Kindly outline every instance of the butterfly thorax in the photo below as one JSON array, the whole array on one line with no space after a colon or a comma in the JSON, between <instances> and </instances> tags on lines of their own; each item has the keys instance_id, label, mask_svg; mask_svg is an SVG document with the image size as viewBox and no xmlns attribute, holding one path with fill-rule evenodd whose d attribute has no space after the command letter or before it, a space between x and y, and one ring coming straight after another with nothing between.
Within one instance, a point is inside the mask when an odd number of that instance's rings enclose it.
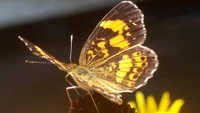
<instances>
[{"instance_id":1,"label":"butterfly thorax","mask_svg":"<svg viewBox=\"0 0 200 113\"><path fill-rule=\"evenodd\" d=\"M91 86L93 82L92 82L95 77L95 76L90 69L82 66L78 66L76 67L69 72L72 77L79 87L80 87L86 90L91 90L90 84Z\"/></svg>"}]
</instances>

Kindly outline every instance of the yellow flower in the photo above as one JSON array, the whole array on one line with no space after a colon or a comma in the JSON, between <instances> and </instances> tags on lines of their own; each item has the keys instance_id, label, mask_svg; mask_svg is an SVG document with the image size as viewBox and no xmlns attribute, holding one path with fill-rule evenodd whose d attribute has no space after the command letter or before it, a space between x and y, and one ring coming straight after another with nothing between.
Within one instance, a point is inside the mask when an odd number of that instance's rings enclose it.
<instances>
[{"instance_id":1,"label":"yellow flower","mask_svg":"<svg viewBox=\"0 0 200 113\"><path fill-rule=\"evenodd\" d=\"M179 112L181 108L184 103L184 100L183 99L179 99L175 100L172 104L170 100L170 96L169 92L164 92L160 101L159 105L157 105L155 100L154 96L151 95L146 98L146 101L144 95L142 92L138 91L136 93L136 102L132 101L129 102L130 105L133 109L133 107L137 109L138 113L179 113Z\"/></svg>"}]
</instances>

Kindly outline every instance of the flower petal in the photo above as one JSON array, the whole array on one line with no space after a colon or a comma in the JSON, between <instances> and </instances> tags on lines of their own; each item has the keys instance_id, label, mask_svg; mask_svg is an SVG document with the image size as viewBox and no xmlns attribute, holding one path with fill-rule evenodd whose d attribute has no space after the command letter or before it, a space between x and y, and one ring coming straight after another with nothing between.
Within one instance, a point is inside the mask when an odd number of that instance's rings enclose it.
<instances>
[{"instance_id":1,"label":"flower petal","mask_svg":"<svg viewBox=\"0 0 200 113\"><path fill-rule=\"evenodd\" d=\"M133 101L129 101L128 104L129 104L131 108L136 108L136 103Z\"/></svg>"},{"instance_id":2,"label":"flower petal","mask_svg":"<svg viewBox=\"0 0 200 113\"><path fill-rule=\"evenodd\" d=\"M173 103L169 109L169 112L172 113L179 113L179 112L181 108L184 103L184 100L182 99L177 99L177 101L176 99L174 103L173 101Z\"/></svg>"},{"instance_id":3,"label":"flower petal","mask_svg":"<svg viewBox=\"0 0 200 113\"><path fill-rule=\"evenodd\" d=\"M147 99L147 113L155 113L157 110L157 105L154 97L152 96L148 96Z\"/></svg>"},{"instance_id":4,"label":"flower petal","mask_svg":"<svg viewBox=\"0 0 200 113\"><path fill-rule=\"evenodd\" d=\"M171 102L170 101L170 96L169 92L164 92L163 94L160 102L158 111L168 111L169 106Z\"/></svg>"},{"instance_id":5,"label":"flower petal","mask_svg":"<svg viewBox=\"0 0 200 113\"><path fill-rule=\"evenodd\" d=\"M146 113L145 109L146 110L145 100L144 96L142 92L138 91L137 93L136 91L136 99L138 111L140 113Z\"/></svg>"}]
</instances>

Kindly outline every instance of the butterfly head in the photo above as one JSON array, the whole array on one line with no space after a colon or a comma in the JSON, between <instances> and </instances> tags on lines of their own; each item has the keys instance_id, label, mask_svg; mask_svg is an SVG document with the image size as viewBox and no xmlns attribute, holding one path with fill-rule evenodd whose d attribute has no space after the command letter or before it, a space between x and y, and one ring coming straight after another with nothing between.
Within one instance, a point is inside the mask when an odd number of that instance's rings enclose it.
<instances>
[{"instance_id":1,"label":"butterfly head","mask_svg":"<svg viewBox=\"0 0 200 113\"><path fill-rule=\"evenodd\" d=\"M68 63L70 64L65 64L68 69L67 71L69 72L77 68L78 65L73 63Z\"/></svg>"}]
</instances>

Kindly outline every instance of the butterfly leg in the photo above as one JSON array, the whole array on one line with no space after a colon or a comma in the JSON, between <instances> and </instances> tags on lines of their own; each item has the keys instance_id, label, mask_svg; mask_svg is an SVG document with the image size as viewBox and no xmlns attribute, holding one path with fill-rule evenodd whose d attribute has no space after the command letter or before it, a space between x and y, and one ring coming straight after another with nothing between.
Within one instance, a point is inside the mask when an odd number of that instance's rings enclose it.
<instances>
[{"instance_id":1,"label":"butterfly leg","mask_svg":"<svg viewBox=\"0 0 200 113\"><path fill-rule=\"evenodd\" d=\"M97 105L90 91L88 91L88 93L90 96L93 102L96 109L98 113L100 113L98 109Z\"/></svg>"},{"instance_id":2,"label":"butterfly leg","mask_svg":"<svg viewBox=\"0 0 200 113\"><path fill-rule=\"evenodd\" d=\"M71 86L75 86L69 81L68 81L67 77L70 75L68 73L65 77L66 82L70 84ZM78 96L81 94L77 91L77 90L76 88L75 90Z\"/></svg>"},{"instance_id":3,"label":"butterfly leg","mask_svg":"<svg viewBox=\"0 0 200 113\"><path fill-rule=\"evenodd\" d=\"M67 87L66 90L70 103L72 106L72 99L71 98L68 90L71 89L76 89L81 87L75 86L70 86L72 87Z\"/></svg>"}]
</instances>

